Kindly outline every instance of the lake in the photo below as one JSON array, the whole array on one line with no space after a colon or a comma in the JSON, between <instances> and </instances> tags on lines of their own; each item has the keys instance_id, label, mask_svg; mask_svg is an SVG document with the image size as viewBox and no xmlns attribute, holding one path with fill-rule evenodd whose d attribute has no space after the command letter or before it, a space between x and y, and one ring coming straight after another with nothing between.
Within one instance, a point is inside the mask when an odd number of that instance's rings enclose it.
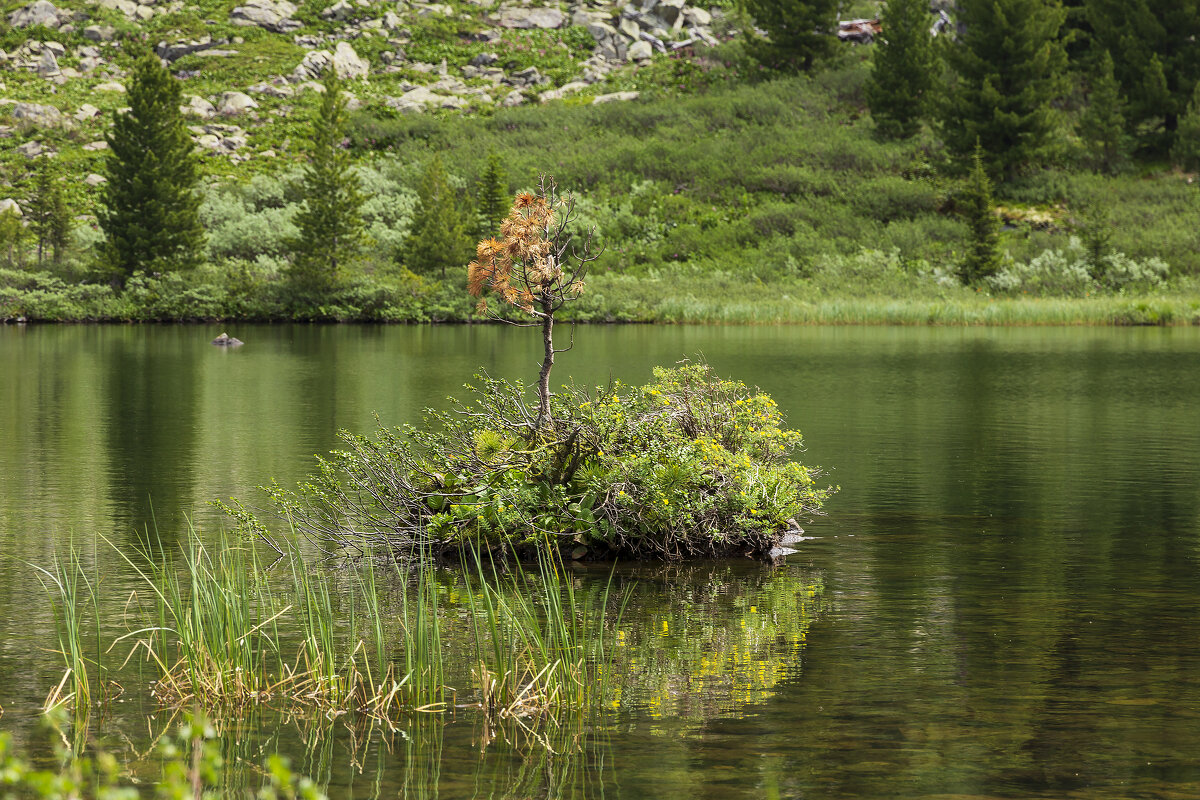
<instances>
[{"instance_id":1,"label":"lake","mask_svg":"<svg viewBox=\"0 0 1200 800\"><path fill-rule=\"evenodd\" d=\"M777 569L742 560L652 568L618 564L616 578L634 594L622 625L653 644L631 681L629 704L579 727L537 725L492 739L469 712L419 718L391 735L363 725L292 718L265 708L223 731L233 786L269 752L280 752L328 788L331 797L908 798L1183 798L1200 791L1200 329L997 328L578 327L573 351L559 355L555 383L646 382L652 366L703 357L721 374L763 388L807 439L803 461L825 467L824 481L841 486L822 516L804 523L811 540ZM110 598L99 627L106 641L128 630L122 615L138 582L108 544L175 547L189 521L211 535L224 521L208 501L229 496L260 503L259 484L300 480L343 428L367 432L376 424L420 423L421 408L441 405L482 369L496 377L535 379L540 345L533 331L504 327L239 326L227 330L248 344L232 350L209 346L219 326L0 327L0 725L27 751L48 759L49 739L37 724L39 704L62 674L49 602L32 569L75 545ZM138 689L138 666L125 666L126 692L93 727L99 744L118 753L133 775L152 775L141 754L171 720ZM584 567L575 578L585 588L608 578L607 568Z\"/></svg>"}]
</instances>

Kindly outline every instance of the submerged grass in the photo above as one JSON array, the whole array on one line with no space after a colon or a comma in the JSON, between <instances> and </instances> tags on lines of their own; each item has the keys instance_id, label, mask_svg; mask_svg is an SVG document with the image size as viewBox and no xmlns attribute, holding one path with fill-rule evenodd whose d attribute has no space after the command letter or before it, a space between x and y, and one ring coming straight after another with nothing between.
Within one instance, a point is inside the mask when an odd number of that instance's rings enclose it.
<instances>
[{"instance_id":1,"label":"submerged grass","mask_svg":"<svg viewBox=\"0 0 1200 800\"><path fill-rule=\"evenodd\" d=\"M198 706L217 717L240 715L265 702L293 710L314 709L329 717L351 712L393 724L408 713L448 711L456 706L456 691L447 684L452 665L475 664L477 706L493 718L520 718L564 710L587 711L604 700L610 670L606 652L611 624L619 624L623 603L610 620L607 588L598 605L579 598L557 555L544 554L536 573L504 575L477 555L466 577L469 620L454 641L473 642L473 650L450 652L432 558L416 559L409 574L393 563L389 572L399 587L399 602L386 606L377 562L333 573L313 568L294 554L280 570L264 564L253 544L233 542L223 535L211 549L191 530L175 561L115 549L144 586L126 601L129 631L110 643L104 653L129 643L123 666L136 658L151 666L151 694L163 706L178 708ZM84 710L96 700L95 681L102 662L86 655L81 632L87 603L96 604L96 587L89 581L76 548L46 569L37 567L54 599L66 672L46 701L47 708L72 703Z\"/></svg>"}]
</instances>

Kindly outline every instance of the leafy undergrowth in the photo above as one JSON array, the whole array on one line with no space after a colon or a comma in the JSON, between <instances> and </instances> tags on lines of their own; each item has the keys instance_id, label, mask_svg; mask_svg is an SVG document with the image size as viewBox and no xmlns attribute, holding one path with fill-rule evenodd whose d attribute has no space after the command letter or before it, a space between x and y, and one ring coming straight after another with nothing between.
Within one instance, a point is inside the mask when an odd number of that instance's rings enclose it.
<instances>
[{"instance_id":1,"label":"leafy undergrowth","mask_svg":"<svg viewBox=\"0 0 1200 800\"><path fill-rule=\"evenodd\" d=\"M538 428L536 409L527 404L522 386L484 377L472 403L457 403L450 412L430 412L425 428L381 429L375 438L342 432L347 448L320 459L320 471L293 491L276 486L270 492L279 512L304 534L340 547L364 542L402 554L490 549L534 553L546 542L577 557L659 559L738 555L765 556L801 518L816 513L832 490L816 486L819 471L791 460L801 443L800 433L785 428L774 400L739 383L716 378L705 364L655 370L653 383L635 389L618 384L591 392L571 387L552 396L551 421ZM262 526L255 518L238 511L244 524Z\"/></svg>"}]
</instances>

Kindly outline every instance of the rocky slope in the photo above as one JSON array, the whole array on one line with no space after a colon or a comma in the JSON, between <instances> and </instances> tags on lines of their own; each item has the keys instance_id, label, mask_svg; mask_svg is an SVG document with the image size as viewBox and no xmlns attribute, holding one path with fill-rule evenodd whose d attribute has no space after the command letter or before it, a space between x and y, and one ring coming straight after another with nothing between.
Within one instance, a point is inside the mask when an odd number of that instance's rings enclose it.
<instances>
[{"instance_id":1,"label":"rocky slope","mask_svg":"<svg viewBox=\"0 0 1200 800\"><path fill-rule=\"evenodd\" d=\"M184 107L196 142L220 173L252 160L295 157L308 120L303 108L321 88L316 79L330 67L350 82L351 104L398 114L483 111L491 107L555 101L595 103L636 98L636 91L619 91L622 76L654 60L686 55L737 33L721 7L688 6L684 0L638 0L628 5L598 0L567 6L521 4L500 0L455 0L439 3L366 0L310 0L299 5L286 0L37 0L6 12L7 31L0 39L0 160L9 185L28 169L28 159L47 154L61 157L79 192L102 181L100 163L110 112L121 107L129 58L121 43L134 39L149 43L184 85Z\"/></svg>"}]
</instances>

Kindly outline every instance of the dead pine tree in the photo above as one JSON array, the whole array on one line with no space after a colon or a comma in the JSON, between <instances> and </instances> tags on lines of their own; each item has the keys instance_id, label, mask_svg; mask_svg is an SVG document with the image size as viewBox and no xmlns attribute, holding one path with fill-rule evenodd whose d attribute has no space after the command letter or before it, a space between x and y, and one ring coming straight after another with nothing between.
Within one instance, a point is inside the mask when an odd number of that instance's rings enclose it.
<instances>
[{"instance_id":1,"label":"dead pine tree","mask_svg":"<svg viewBox=\"0 0 1200 800\"><path fill-rule=\"evenodd\" d=\"M589 265L602 253L595 246L595 229L590 229L577 234L574 197L560 194L556 183L550 175L539 177L537 192L517 194L509 214L500 225L500 238L483 239L477 246L476 259L468 265L468 291L480 299L477 311L488 314L487 294L494 294L506 304L521 311L532 320L513 324L541 328L544 351L538 382L538 409L534 427L535 433L552 423L549 381L556 354L571 348L555 348L553 338L555 315L562 307L582 294Z\"/></svg>"}]
</instances>

